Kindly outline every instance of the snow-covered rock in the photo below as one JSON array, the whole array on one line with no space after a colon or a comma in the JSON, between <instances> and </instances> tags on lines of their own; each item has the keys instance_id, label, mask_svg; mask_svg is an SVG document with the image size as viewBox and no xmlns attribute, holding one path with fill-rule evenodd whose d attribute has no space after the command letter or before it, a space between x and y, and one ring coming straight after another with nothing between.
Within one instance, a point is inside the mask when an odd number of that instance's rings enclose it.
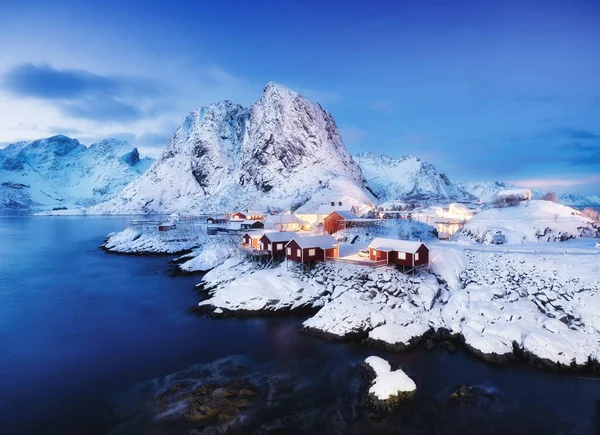
<instances>
[{"instance_id":1,"label":"snow-covered rock","mask_svg":"<svg viewBox=\"0 0 600 435\"><path fill-rule=\"evenodd\" d=\"M185 261L178 266L183 272L206 272L224 263L228 259L241 253L238 247L239 239L238 235L222 235L207 237L200 247L196 248L191 253L187 254L178 260Z\"/></svg>"},{"instance_id":2,"label":"snow-covered rock","mask_svg":"<svg viewBox=\"0 0 600 435\"><path fill-rule=\"evenodd\" d=\"M375 193L381 201L402 200L432 201L466 201L476 199L457 185L453 184L443 172L438 172L434 166L415 157L407 156L397 159L383 155L379 155L369 152L364 152L353 157L360 165L370 190Z\"/></svg>"},{"instance_id":3,"label":"snow-covered rock","mask_svg":"<svg viewBox=\"0 0 600 435\"><path fill-rule=\"evenodd\" d=\"M518 206L487 210L476 215L466 223L459 238L473 240L479 243L491 243L493 236L497 231L501 231L506 237L506 243L513 244L541 241L562 241L579 237L596 237L600 236L598 228L594 227L589 219L582 217L580 212L572 208L548 201L538 200L520 202Z\"/></svg>"},{"instance_id":4,"label":"snow-covered rock","mask_svg":"<svg viewBox=\"0 0 600 435\"><path fill-rule=\"evenodd\" d=\"M294 91L270 82L258 101L249 109L227 101L200 108L190 113L172 137L166 149L156 163L148 172L125 188L119 196L92 209L91 213L161 213L177 211L187 213L195 213L241 209L296 208L317 195L328 200L333 197L348 197L357 202L368 202L374 199L364 188L362 172L346 150L332 116L317 103L313 103Z\"/></svg>"},{"instance_id":5,"label":"snow-covered rock","mask_svg":"<svg viewBox=\"0 0 600 435\"><path fill-rule=\"evenodd\" d=\"M157 225L147 226L135 225L137 226L131 226L120 232L108 235L107 239L103 246L108 252L127 254L174 254L190 250L198 247L204 242L207 236L204 227L192 221L191 223L178 223L175 229L168 231L159 231Z\"/></svg>"},{"instance_id":6,"label":"snow-covered rock","mask_svg":"<svg viewBox=\"0 0 600 435\"><path fill-rule=\"evenodd\" d=\"M375 373L375 378L369 389L369 394L373 395L380 400L387 400L395 396L400 396L406 393L414 393L417 389L415 382L400 369L392 371L389 363L385 360L376 356L371 356L365 359L365 364L369 366Z\"/></svg>"},{"instance_id":7,"label":"snow-covered rock","mask_svg":"<svg viewBox=\"0 0 600 435\"><path fill-rule=\"evenodd\" d=\"M23 211L31 211L61 207L86 206L107 200L121 191L126 185L139 176L150 166L152 160L147 158L141 159L137 150L127 143L113 139L106 139L87 147L76 140L60 135L31 142L21 142L9 145L0 151L0 209Z\"/></svg>"}]
</instances>

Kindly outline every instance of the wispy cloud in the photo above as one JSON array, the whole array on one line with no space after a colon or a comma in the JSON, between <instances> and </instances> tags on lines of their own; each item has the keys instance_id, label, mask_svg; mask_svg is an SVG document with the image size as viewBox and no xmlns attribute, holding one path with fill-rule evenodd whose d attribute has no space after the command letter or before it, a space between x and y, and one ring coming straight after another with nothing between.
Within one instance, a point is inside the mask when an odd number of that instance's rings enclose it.
<instances>
[{"instance_id":1,"label":"wispy cloud","mask_svg":"<svg viewBox=\"0 0 600 435\"><path fill-rule=\"evenodd\" d=\"M22 63L13 67L3 76L2 84L5 89L15 96L34 98L45 101L56 107L66 115L76 118L104 121L117 120L124 120L128 121L138 119L143 115L142 105L145 100L155 98L161 95L166 89L164 84L152 80L136 77L99 75L84 70L70 69L56 69L47 64Z\"/></svg>"},{"instance_id":2,"label":"wispy cloud","mask_svg":"<svg viewBox=\"0 0 600 435\"><path fill-rule=\"evenodd\" d=\"M542 136L547 137L563 137L576 140L596 139L600 139L600 134L594 132L590 130L585 129L575 128L565 127L567 128L556 128L549 131L543 134Z\"/></svg>"},{"instance_id":3,"label":"wispy cloud","mask_svg":"<svg viewBox=\"0 0 600 435\"><path fill-rule=\"evenodd\" d=\"M368 108L372 110L386 113L390 113L394 111L396 108L395 104L391 101L387 100L375 100L369 104Z\"/></svg>"},{"instance_id":4,"label":"wispy cloud","mask_svg":"<svg viewBox=\"0 0 600 435\"><path fill-rule=\"evenodd\" d=\"M599 174L576 178L541 178L531 179L509 180L508 182L519 186L537 189L546 189L558 187L568 187L598 183L600 183L600 174Z\"/></svg>"},{"instance_id":5,"label":"wispy cloud","mask_svg":"<svg viewBox=\"0 0 600 435\"><path fill-rule=\"evenodd\" d=\"M356 127L351 127L342 127L339 129L343 140L345 144L350 146L359 145L363 143L368 137L368 133L364 130Z\"/></svg>"}]
</instances>

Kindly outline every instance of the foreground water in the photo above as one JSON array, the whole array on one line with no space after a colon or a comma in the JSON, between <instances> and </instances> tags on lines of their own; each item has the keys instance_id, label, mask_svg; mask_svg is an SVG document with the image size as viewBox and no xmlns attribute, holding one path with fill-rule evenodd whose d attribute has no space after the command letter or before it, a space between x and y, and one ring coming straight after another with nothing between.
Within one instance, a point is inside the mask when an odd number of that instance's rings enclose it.
<instances>
[{"instance_id":1,"label":"foreground water","mask_svg":"<svg viewBox=\"0 0 600 435\"><path fill-rule=\"evenodd\" d=\"M199 277L171 276L167 257L112 256L97 248L107 233L122 229L130 218L61 217L15 217L0 219L0 433L18 434L186 433L188 428L155 419L149 399L169 374L196 367L175 377L197 379L205 376L212 361L240 354L248 375L270 385L276 380L277 406L254 414L254 428L269 420L268 432L295 433L331 433L331 429L353 433L530 433L582 434L596 433L596 402L600 397L600 381L582 376L545 373L517 364L504 367L491 366L460 352L452 354L439 347L430 352L421 348L402 354L386 354L352 344L326 342L298 333L299 319L214 320L192 316L187 309L199 299L193 288ZM404 367L419 387L416 399L387 421L374 423L365 418L361 400L364 386L352 366L374 352ZM487 395L469 404L452 405L446 399L457 384L479 385Z\"/></svg>"}]
</instances>

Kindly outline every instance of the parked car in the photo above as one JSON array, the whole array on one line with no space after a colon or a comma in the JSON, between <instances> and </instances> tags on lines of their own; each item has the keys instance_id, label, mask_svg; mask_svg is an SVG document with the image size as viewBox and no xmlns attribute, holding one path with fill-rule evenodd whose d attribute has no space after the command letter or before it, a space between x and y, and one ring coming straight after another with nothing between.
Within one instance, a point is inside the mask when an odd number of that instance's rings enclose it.
<instances>
[{"instance_id":1,"label":"parked car","mask_svg":"<svg viewBox=\"0 0 600 435\"><path fill-rule=\"evenodd\" d=\"M493 236L492 241L493 244L502 244L506 243L506 237L501 231L497 231Z\"/></svg>"},{"instance_id":2,"label":"parked car","mask_svg":"<svg viewBox=\"0 0 600 435\"><path fill-rule=\"evenodd\" d=\"M368 258L370 257L369 250L367 249L362 249L364 250L360 250L358 254L361 257Z\"/></svg>"}]
</instances>

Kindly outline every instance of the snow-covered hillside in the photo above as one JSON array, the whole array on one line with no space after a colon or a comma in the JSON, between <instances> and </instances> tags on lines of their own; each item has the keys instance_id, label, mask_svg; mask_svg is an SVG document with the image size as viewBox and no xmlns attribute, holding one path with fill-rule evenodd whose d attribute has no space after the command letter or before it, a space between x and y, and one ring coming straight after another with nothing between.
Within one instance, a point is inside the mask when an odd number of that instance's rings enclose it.
<instances>
[{"instance_id":1,"label":"snow-covered hillside","mask_svg":"<svg viewBox=\"0 0 600 435\"><path fill-rule=\"evenodd\" d=\"M30 142L18 142L0 150L0 210L29 211L46 208L59 207L86 206L107 200L122 190L125 186L142 173L150 166L152 159L140 159L138 151L126 142L109 139L93 144L88 148L74 139L59 135Z\"/></svg>"},{"instance_id":2,"label":"snow-covered hillside","mask_svg":"<svg viewBox=\"0 0 600 435\"><path fill-rule=\"evenodd\" d=\"M377 195L381 201L402 200L433 201L468 201L476 199L459 186L452 183L443 172L438 172L434 166L415 157L407 156L397 159L383 155L379 155L369 152L364 152L353 157L360 165L370 190Z\"/></svg>"},{"instance_id":3,"label":"snow-covered hillside","mask_svg":"<svg viewBox=\"0 0 600 435\"><path fill-rule=\"evenodd\" d=\"M297 93L280 85L269 83L258 101L249 109L227 101L200 108L190 113L172 137L167 147L155 165L146 173L128 186L113 200L90 209L90 213L153 213L178 212L193 213L231 210L237 208L267 209L272 208L286 209L298 207L315 196L327 201L347 196L358 202L366 202L374 200L364 188L362 172L346 150L332 116L317 103L313 103Z\"/></svg>"},{"instance_id":4,"label":"snow-covered hillside","mask_svg":"<svg viewBox=\"0 0 600 435\"><path fill-rule=\"evenodd\" d=\"M499 191L517 189L523 188L510 183L493 181L476 181L474 182L460 183L458 186L478 199L481 203L490 203L494 201ZM600 206L600 196L585 196L566 193L558 194L558 203L570 206ZM532 195L534 199L541 199L545 192L531 189Z\"/></svg>"},{"instance_id":5,"label":"snow-covered hillside","mask_svg":"<svg viewBox=\"0 0 600 435\"><path fill-rule=\"evenodd\" d=\"M515 244L542 241L561 241L579 237L600 237L599 228L593 226L590 220L585 218L576 210L566 206L548 201L538 200L533 200L529 202L521 202L519 206L488 210L476 215L466 223L460 235L461 238L473 240L479 243L491 243L493 235L499 230L506 236L506 243Z\"/></svg>"}]
</instances>

